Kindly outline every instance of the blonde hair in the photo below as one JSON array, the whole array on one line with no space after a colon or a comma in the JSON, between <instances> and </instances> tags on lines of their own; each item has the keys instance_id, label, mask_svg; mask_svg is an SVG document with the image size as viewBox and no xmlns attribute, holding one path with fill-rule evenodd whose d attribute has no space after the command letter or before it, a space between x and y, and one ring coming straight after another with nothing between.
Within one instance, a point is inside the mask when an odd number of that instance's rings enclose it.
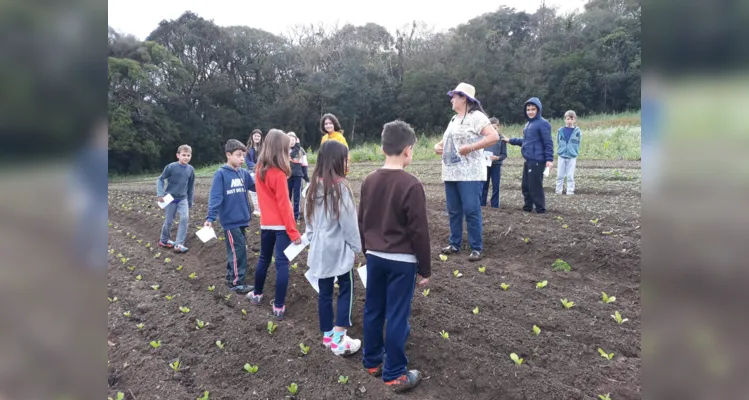
<instances>
[{"instance_id":1,"label":"blonde hair","mask_svg":"<svg viewBox=\"0 0 749 400\"><path fill-rule=\"evenodd\" d=\"M184 145L179 146L177 150L177 153L181 153L184 151L191 154L192 152L192 150L190 146L186 144L182 144Z\"/></svg>"},{"instance_id":2,"label":"blonde hair","mask_svg":"<svg viewBox=\"0 0 749 400\"><path fill-rule=\"evenodd\" d=\"M571 117L576 119L576 115L575 111L571 110L565 111L564 118Z\"/></svg>"}]
</instances>

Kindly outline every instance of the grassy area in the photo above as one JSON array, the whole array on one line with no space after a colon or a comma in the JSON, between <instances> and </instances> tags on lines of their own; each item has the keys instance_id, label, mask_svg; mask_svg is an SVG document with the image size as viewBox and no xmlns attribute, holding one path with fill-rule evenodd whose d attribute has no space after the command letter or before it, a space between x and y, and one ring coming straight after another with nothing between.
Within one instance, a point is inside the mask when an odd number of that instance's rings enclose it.
<instances>
[{"instance_id":1,"label":"grassy area","mask_svg":"<svg viewBox=\"0 0 749 400\"><path fill-rule=\"evenodd\" d=\"M634 160L639 160L641 147L640 112L634 112L618 114L601 114L578 119L578 125L583 133L579 159ZM439 156L434 153L433 147L442 137L442 132L416 132L419 136L413 158L418 161L429 160L440 160ZM351 150L352 160L356 162L367 161L384 161L384 155L380 152L380 143L370 143L354 146ZM211 177L222 164L214 164L196 168L196 177ZM523 125L510 125L502 128L500 133L510 137L521 137ZM110 182L140 179L155 179L159 174L149 174L129 177L119 176L110 178ZM551 119L552 133L556 152L556 130L565 124L562 119ZM508 158L521 158L520 147L508 145ZM308 162L313 165L316 161L316 154L308 150Z\"/></svg>"}]
</instances>

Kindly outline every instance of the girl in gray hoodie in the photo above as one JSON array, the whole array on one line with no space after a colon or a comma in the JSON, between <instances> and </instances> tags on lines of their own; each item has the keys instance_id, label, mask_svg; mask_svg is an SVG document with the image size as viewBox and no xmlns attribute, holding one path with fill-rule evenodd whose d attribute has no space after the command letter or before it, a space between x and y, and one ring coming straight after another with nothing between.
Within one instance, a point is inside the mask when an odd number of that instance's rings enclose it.
<instances>
[{"instance_id":1,"label":"girl in gray hoodie","mask_svg":"<svg viewBox=\"0 0 749 400\"><path fill-rule=\"evenodd\" d=\"M358 227L357 212L351 189L344 177L348 160L348 150L345 145L335 141L326 141L319 149L316 166L310 181L304 204L305 233L310 243L307 263L312 277L319 279L319 290L318 305L320 328L323 333L323 346L330 348L335 355L345 356L356 353L361 348L361 341L347 336L346 329L352 325L351 318L353 299L354 274L353 270L356 253L361 252L361 240ZM334 286L336 278L339 290L334 326L333 300Z\"/></svg>"}]
</instances>

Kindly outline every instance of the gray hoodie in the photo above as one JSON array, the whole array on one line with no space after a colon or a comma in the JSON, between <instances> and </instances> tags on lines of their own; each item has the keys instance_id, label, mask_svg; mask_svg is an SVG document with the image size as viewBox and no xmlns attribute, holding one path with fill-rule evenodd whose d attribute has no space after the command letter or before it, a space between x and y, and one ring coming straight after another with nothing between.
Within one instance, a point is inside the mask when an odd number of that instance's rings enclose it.
<instances>
[{"instance_id":1,"label":"gray hoodie","mask_svg":"<svg viewBox=\"0 0 749 400\"><path fill-rule=\"evenodd\" d=\"M342 194L340 209L340 218L336 219L332 212L323 209L323 188L320 184L315 195L308 193L303 206L306 227L305 234L310 242L310 246L307 263L312 276L321 279L339 276L348 273L354 266L355 254L361 252L361 241L358 223L356 206L344 182L341 182ZM306 201L316 201L314 220L310 221L306 213Z\"/></svg>"}]
</instances>

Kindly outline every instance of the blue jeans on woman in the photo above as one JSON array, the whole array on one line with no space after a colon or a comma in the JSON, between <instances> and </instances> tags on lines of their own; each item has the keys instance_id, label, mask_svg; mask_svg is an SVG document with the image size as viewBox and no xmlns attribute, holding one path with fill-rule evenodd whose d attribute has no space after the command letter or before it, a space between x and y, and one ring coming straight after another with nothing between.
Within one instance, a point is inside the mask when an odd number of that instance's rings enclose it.
<instances>
[{"instance_id":1,"label":"blue jeans on woman","mask_svg":"<svg viewBox=\"0 0 749 400\"><path fill-rule=\"evenodd\" d=\"M445 183L447 210L449 215L450 233L449 244L457 249L461 249L463 221L464 217L467 225L468 240L471 250L475 250L481 252L483 250L482 231L482 218L480 200L484 183L483 181L447 181Z\"/></svg>"}]
</instances>

